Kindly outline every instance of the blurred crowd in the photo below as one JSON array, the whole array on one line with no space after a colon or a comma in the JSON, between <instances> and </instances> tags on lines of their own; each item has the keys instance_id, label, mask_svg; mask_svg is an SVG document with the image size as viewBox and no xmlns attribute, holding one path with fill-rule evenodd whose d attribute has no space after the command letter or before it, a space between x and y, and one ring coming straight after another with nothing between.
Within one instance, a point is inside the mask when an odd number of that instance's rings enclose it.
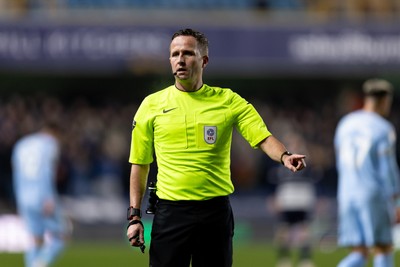
<instances>
[{"instance_id":1,"label":"blurred crowd","mask_svg":"<svg viewBox=\"0 0 400 267\"><path fill-rule=\"evenodd\" d=\"M0 213L15 211L10 160L12 148L17 139L38 129L40 122L47 118L59 120L63 125L62 148L62 158L57 185L61 194L69 200L68 205L77 212L76 217L85 218L89 221L99 220L99 214L103 218L108 215L96 212L96 205L110 205L109 221L120 219L123 214L116 215L111 212L124 211L128 198L130 165L128 160L132 119L143 96L130 92L117 90L110 94L87 92L83 89L66 96L55 92L33 90L28 92L2 92L0 99ZM294 137L300 142L305 151L295 151L307 155L307 178L314 182L318 197L335 197L337 181L333 148L333 136L337 122L342 115L361 106L361 99L358 87L333 90L322 89L306 91L302 88L293 88L286 90L262 91L266 89L240 91L239 93L254 105L263 117L273 134L289 143ZM235 194L260 194L267 198L275 193L277 169L280 165L272 161L261 152L250 147L243 138L234 131L231 160L232 176L236 189ZM400 129L400 105L394 105L390 120ZM154 179L155 171L155 167L150 173L150 179ZM400 101L397 97L395 103Z\"/></svg>"},{"instance_id":2,"label":"blurred crowd","mask_svg":"<svg viewBox=\"0 0 400 267\"><path fill-rule=\"evenodd\" d=\"M46 119L55 119L61 122L63 126L62 147L62 160L59 173L58 187L61 193L75 197L97 195L104 197L114 196L121 197L126 193L128 187L124 188L124 183L128 184L129 171L128 158L132 117L135 111L135 102L130 105L121 105L110 102L101 106L91 103L84 97L77 96L69 101L62 100L56 97L42 94L26 95L13 94L1 99L0 112L0 195L6 203L13 205L12 178L10 163L11 150L17 139L38 129L40 122Z\"/></svg>"},{"instance_id":3,"label":"blurred crowd","mask_svg":"<svg viewBox=\"0 0 400 267\"><path fill-rule=\"evenodd\" d=\"M128 160L130 145L131 122L141 99L132 97L132 102L106 98L95 99L91 96L77 93L67 98L41 92L30 92L29 94L11 93L0 97L0 206L13 205L12 180L10 161L12 147L18 138L37 129L41 121L47 118L59 120L63 126L62 149L63 153L58 184L61 193L70 197L96 196L103 198L127 198L130 166ZM285 93L265 94L261 97L259 92L253 96L252 92L244 93L244 97L253 103L260 112L273 134L283 139L291 137L287 134L295 134L303 141L307 151L295 151L307 154L311 178L318 182L318 190L320 194L333 196L336 192L336 177L332 142L335 126L340 116L353 109L360 107L361 103L358 94L351 91L340 91L332 93L319 93L312 97L304 96L305 102L295 95L284 97ZM263 190L267 193L274 191L271 182L272 169L278 165L257 150L252 149L244 140L235 133L232 148L232 175L237 191L256 190ZM393 112L392 120L396 126L400 127L400 108Z\"/></svg>"}]
</instances>

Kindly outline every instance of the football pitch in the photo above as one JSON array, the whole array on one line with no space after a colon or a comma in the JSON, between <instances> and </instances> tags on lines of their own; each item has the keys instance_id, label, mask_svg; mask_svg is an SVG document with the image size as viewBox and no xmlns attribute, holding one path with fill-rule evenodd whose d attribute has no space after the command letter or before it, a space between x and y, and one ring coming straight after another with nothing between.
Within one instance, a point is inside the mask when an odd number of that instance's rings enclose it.
<instances>
[{"instance_id":1,"label":"football pitch","mask_svg":"<svg viewBox=\"0 0 400 267\"><path fill-rule=\"evenodd\" d=\"M104 267L127 267L131 266L142 267L148 266L148 247L144 255L136 248L130 247L128 243L122 242L109 242L99 241L97 242L71 242L65 251L60 257L58 261L53 267L85 267L89 266ZM234 251L234 267L274 267L275 263L275 253L274 249L270 244L246 242L242 244L235 244ZM314 253L314 261L317 267L335 267L340 259L347 253L343 250L336 250L329 252L323 252L316 250ZM0 266L5 267L23 267L23 258L22 254L0 253ZM400 263L400 256L397 252L396 257L396 262ZM293 252L293 260L296 260L296 252ZM371 261L368 266L372 267Z\"/></svg>"}]
</instances>

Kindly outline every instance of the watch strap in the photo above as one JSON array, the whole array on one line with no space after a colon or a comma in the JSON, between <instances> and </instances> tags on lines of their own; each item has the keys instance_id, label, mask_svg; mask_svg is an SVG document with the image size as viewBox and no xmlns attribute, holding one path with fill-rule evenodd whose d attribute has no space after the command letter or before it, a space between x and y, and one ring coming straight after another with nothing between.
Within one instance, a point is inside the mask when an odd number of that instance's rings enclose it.
<instances>
[{"instance_id":1,"label":"watch strap","mask_svg":"<svg viewBox=\"0 0 400 267\"><path fill-rule=\"evenodd\" d=\"M133 217L137 216L141 218L142 214L140 209L134 208L131 206L127 209L127 220L132 220L133 218Z\"/></svg>"}]
</instances>

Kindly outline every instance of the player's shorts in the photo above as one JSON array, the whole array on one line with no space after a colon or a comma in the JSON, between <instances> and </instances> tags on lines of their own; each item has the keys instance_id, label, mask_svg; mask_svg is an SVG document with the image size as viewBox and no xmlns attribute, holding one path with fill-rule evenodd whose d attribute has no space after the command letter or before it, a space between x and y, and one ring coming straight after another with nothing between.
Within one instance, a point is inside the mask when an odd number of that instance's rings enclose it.
<instances>
[{"instance_id":1,"label":"player's shorts","mask_svg":"<svg viewBox=\"0 0 400 267\"><path fill-rule=\"evenodd\" d=\"M377 244L392 244L392 222L390 213L388 203L384 201L379 201L375 199L374 201L354 203L355 201L344 203L339 203L339 213L338 244L345 247L363 245L370 247Z\"/></svg>"},{"instance_id":2,"label":"player's shorts","mask_svg":"<svg viewBox=\"0 0 400 267\"><path fill-rule=\"evenodd\" d=\"M300 223L307 222L308 221L310 216L309 217L310 212L309 211L299 210L295 210L293 211L286 211L280 212L279 217L280 221L289 225L292 225Z\"/></svg>"},{"instance_id":3,"label":"player's shorts","mask_svg":"<svg viewBox=\"0 0 400 267\"><path fill-rule=\"evenodd\" d=\"M28 231L35 236L43 236L46 231L53 234L61 235L65 233L66 229L66 223L60 208L56 208L55 212L49 216L44 216L42 211L35 208L29 207L25 207L20 209L20 214L23 219Z\"/></svg>"}]
</instances>

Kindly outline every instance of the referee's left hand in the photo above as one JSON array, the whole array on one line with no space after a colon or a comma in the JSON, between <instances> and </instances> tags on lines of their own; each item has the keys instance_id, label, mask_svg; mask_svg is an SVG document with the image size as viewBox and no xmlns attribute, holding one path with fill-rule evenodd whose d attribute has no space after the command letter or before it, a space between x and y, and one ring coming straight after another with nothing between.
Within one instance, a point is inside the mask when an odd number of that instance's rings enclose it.
<instances>
[{"instance_id":1,"label":"referee's left hand","mask_svg":"<svg viewBox=\"0 0 400 267\"><path fill-rule=\"evenodd\" d=\"M285 167L289 169L293 172L296 172L305 168L306 167L306 163L305 161L306 155L294 154L293 155L289 155L284 158L283 162Z\"/></svg>"}]
</instances>

